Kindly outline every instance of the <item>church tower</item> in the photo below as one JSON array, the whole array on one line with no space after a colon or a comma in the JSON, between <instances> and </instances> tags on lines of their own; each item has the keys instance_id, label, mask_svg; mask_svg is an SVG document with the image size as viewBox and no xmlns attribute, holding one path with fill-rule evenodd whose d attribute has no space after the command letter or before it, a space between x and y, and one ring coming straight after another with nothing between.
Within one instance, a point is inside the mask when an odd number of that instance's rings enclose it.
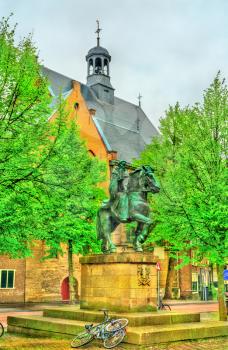
<instances>
[{"instance_id":1,"label":"church tower","mask_svg":"<svg viewBox=\"0 0 228 350\"><path fill-rule=\"evenodd\" d=\"M114 104L114 90L111 84L110 79L110 67L111 57L107 49L100 46L100 33L101 29L99 26L99 22L97 19L97 29L95 33L97 33L97 44L94 48L90 49L86 57L87 65L87 86L91 87L93 91L94 91L96 95L101 101L106 102L110 104Z\"/></svg>"}]
</instances>

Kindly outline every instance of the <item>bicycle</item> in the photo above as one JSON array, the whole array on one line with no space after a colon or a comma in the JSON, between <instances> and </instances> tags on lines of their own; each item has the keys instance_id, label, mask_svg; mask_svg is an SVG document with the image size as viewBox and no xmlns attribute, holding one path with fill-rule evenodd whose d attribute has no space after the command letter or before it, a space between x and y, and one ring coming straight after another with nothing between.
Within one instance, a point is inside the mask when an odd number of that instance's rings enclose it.
<instances>
[{"instance_id":1,"label":"bicycle","mask_svg":"<svg viewBox=\"0 0 228 350\"><path fill-rule=\"evenodd\" d=\"M159 310L167 310L171 311L171 308L169 304L164 304L161 296L159 299L158 311Z\"/></svg>"},{"instance_id":2,"label":"bicycle","mask_svg":"<svg viewBox=\"0 0 228 350\"><path fill-rule=\"evenodd\" d=\"M126 327L128 323L128 320L124 318L120 319L111 319L108 315L108 309L102 309L98 311L103 311L104 315L104 321L99 324L95 326L93 324L85 325L85 331L80 333L72 340L71 345L72 348L76 348L87 344L95 339L99 339L103 340L104 347L108 349L113 348L119 344L120 344L126 334Z\"/></svg>"},{"instance_id":3,"label":"bicycle","mask_svg":"<svg viewBox=\"0 0 228 350\"><path fill-rule=\"evenodd\" d=\"M4 332L4 327L2 323L0 323L0 337L3 336Z\"/></svg>"}]
</instances>

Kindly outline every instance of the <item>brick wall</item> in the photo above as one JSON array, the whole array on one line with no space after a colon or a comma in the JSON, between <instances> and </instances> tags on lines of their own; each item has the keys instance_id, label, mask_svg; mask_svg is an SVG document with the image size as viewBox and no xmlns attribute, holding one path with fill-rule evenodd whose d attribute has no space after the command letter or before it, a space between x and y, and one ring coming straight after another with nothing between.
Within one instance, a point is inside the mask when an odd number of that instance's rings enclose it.
<instances>
[{"instance_id":1,"label":"brick wall","mask_svg":"<svg viewBox=\"0 0 228 350\"><path fill-rule=\"evenodd\" d=\"M25 274L25 260L23 259L11 259L7 256L6 255L2 255L1 257L0 255L0 269L4 269L15 270L15 281L14 288L12 289L0 289L0 303L24 302L24 298Z\"/></svg>"},{"instance_id":2,"label":"brick wall","mask_svg":"<svg viewBox=\"0 0 228 350\"><path fill-rule=\"evenodd\" d=\"M25 296L26 302L37 302L58 301L62 301L61 292L61 286L63 281L68 275L67 254L60 255L56 258L44 260L42 261L41 259L44 255L44 251L45 247L43 242L39 241L36 241L33 248L34 256L30 258L26 259L26 287ZM78 256L74 255L74 276L78 283L78 290L80 293L80 269L81 269ZM65 252L66 252L66 246L62 245Z\"/></svg>"}]
</instances>

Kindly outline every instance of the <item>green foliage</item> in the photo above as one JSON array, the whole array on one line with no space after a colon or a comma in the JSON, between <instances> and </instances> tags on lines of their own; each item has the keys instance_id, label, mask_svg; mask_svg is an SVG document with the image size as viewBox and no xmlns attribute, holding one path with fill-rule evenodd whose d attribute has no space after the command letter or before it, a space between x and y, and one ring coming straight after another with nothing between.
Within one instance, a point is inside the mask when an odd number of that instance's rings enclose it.
<instances>
[{"instance_id":1,"label":"green foliage","mask_svg":"<svg viewBox=\"0 0 228 350\"><path fill-rule=\"evenodd\" d=\"M204 94L203 104L198 103L191 107L182 108L177 104L166 112L166 117L161 120L161 135L154 140L141 155L140 163L153 165L157 170L162 190L158 196L154 196L151 203L153 210L156 225L149 239L151 241L159 241L163 239L174 253L179 252L184 252L190 249L196 250L195 259L199 261L205 256L213 263L223 264L227 260L228 254L227 215L227 131L228 103L228 90L219 73ZM183 256L183 264L189 263L189 257Z\"/></svg>"},{"instance_id":2,"label":"green foliage","mask_svg":"<svg viewBox=\"0 0 228 350\"><path fill-rule=\"evenodd\" d=\"M13 256L23 256L29 254L28 244L32 236L31 233L37 224L35 212L39 203L39 191L36 186L36 182L42 172L42 167L50 157L54 144L48 136L57 136L54 130L50 130L47 119L50 114L50 100L47 82L40 74L36 50L30 36L21 40L17 46L15 42L15 27L10 29L9 18L3 19L0 25L0 145L0 229L0 254L9 253Z\"/></svg>"},{"instance_id":3,"label":"green foliage","mask_svg":"<svg viewBox=\"0 0 228 350\"><path fill-rule=\"evenodd\" d=\"M78 131L75 125L66 125L67 116L64 111L64 104L60 95L57 111L59 117L55 123L47 123L51 112L50 106L51 100L46 79L40 73L40 68L35 47L30 36L15 44L15 28L9 27L9 18L3 19L0 26L0 169L0 254L6 253L13 257L24 257L31 254L32 240L37 239L45 239L49 247L51 257L61 250L60 243L72 240L75 253L83 253L100 250L96 241L94 223L96 211L104 192L96 186L103 180L104 167L96 159L89 156L85 146L80 139Z\"/></svg>"},{"instance_id":4,"label":"green foliage","mask_svg":"<svg viewBox=\"0 0 228 350\"><path fill-rule=\"evenodd\" d=\"M43 231L40 238L45 239L49 249L49 257L62 252L61 247L61 243L66 243L71 239L74 253L78 253L85 254L92 251L100 251L100 247L96 235L96 214L101 201L104 197L104 191L97 186L105 179L105 165L94 157L90 156L83 141L80 138L79 132L74 122L67 123L67 117L64 112L64 104L60 108L61 113L59 115L61 128L53 152L52 157L46 165L41 185L45 193L42 206L41 215L44 219L44 224Z\"/></svg>"}]
</instances>

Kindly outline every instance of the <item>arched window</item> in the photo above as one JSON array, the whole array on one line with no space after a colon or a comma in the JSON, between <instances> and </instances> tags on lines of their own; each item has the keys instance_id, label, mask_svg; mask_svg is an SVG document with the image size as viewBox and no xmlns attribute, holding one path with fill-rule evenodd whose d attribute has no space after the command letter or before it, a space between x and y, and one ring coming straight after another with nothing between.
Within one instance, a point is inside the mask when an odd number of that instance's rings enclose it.
<instances>
[{"instance_id":1,"label":"arched window","mask_svg":"<svg viewBox=\"0 0 228 350\"><path fill-rule=\"evenodd\" d=\"M105 75L109 75L108 66L108 60L106 59L104 59L104 73Z\"/></svg>"},{"instance_id":2,"label":"arched window","mask_svg":"<svg viewBox=\"0 0 228 350\"><path fill-rule=\"evenodd\" d=\"M95 73L97 74L101 74L102 72L102 65L101 58L97 57L95 61Z\"/></svg>"},{"instance_id":3,"label":"arched window","mask_svg":"<svg viewBox=\"0 0 228 350\"><path fill-rule=\"evenodd\" d=\"M88 71L89 75L93 74L93 59L90 59L89 62L89 67Z\"/></svg>"}]
</instances>

